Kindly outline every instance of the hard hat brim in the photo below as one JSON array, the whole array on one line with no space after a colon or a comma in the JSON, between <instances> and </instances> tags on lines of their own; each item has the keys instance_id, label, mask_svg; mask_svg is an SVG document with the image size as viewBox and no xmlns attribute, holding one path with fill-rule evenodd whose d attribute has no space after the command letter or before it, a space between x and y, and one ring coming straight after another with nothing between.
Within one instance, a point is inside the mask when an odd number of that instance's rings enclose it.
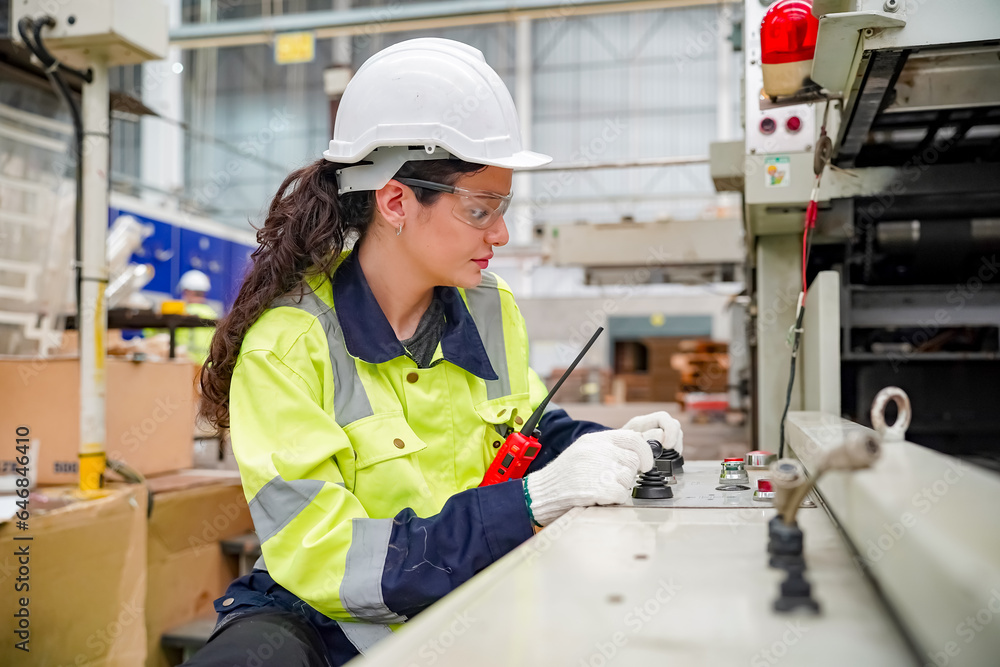
<instances>
[{"instance_id":1,"label":"hard hat brim","mask_svg":"<svg viewBox=\"0 0 1000 667\"><path fill-rule=\"evenodd\" d=\"M442 146L453 156L468 162L511 169L528 169L543 166L554 160L551 156L527 150L521 150L508 157L496 158L485 158L478 156L468 156L448 147ZM385 148L406 145L413 142L408 142L391 145L376 146L366 146L364 150L352 155L337 154L334 146L335 142L331 142L330 150L324 151L323 157L330 161L350 165L366 160L376 148Z\"/></svg>"},{"instance_id":2,"label":"hard hat brim","mask_svg":"<svg viewBox=\"0 0 1000 667\"><path fill-rule=\"evenodd\" d=\"M508 158L504 158L493 160L482 160L484 159L469 160L478 164L483 164L505 168L516 169L529 169L539 167L549 163L554 159L550 156L532 151L522 150Z\"/></svg>"}]
</instances>

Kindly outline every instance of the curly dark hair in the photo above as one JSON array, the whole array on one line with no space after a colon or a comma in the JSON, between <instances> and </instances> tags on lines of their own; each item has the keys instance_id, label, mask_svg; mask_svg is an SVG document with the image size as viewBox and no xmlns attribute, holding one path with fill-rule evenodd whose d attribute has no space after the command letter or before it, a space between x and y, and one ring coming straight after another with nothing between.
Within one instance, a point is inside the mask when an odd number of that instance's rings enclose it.
<instances>
[{"instance_id":1,"label":"curly dark hair","mask_svg":"<svg viewBox=\"0 0 1000 667\"><path fill-rule=\"evenodd\" d=\"M374 191L353 192L339 195L335 170L347 166L320 159L291 173L285 178L271 202L263 226L257 229L258 249L251 255L251 264L230 312L219 320L200 378L202 397L199 409L201 416L216 429L229 428L229 393L234 369L244 337L253 324L278 297L308 289L304 278L321 273L330 276L333 265L350 239L359 244L365 237L376 214ZM409 177L454 185L460 176L481 171L485 166L455 159L407 161L394 177ZM442 193L415 187L414 193L421 205L432 205Z\"/></svg>"}]
</instances>

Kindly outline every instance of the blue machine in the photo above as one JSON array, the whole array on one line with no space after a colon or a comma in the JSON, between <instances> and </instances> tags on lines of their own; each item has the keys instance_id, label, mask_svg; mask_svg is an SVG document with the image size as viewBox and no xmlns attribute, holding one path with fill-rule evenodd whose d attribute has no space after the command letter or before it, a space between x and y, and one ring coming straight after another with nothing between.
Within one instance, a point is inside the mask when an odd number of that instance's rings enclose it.
<instances>
[{"instance_id":1,"label":"blue machine","mask_svg":"<svg viewBox=\"0 0 1000 667\"><path fill-rule=\"evenodd\" d=\"M140 250L132 255L131 262L153 265L154 276L142 291L168 298L181 298L177 286L181 275L188 270L197 269L207 274L211 281L211 288L207 295L209 301L220 305L228 312L240 287L252 254L257 249L253 230L241 230L204 218L177 211L157 210L141 200L117 193L112 193L109 211L109 226L120 215L130 215L153 228L153 234L146 238Z\"/></svg>"}]
</instances>

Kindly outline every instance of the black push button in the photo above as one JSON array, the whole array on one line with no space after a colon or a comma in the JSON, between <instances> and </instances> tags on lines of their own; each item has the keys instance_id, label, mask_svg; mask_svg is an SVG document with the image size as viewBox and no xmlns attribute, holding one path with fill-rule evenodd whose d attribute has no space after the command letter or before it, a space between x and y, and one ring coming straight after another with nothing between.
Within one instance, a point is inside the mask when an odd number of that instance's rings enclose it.
<instances>
[{"instance_id":1,"label":"black push button","mask_svg":"<svg viewBox=\"0 0 1000 667\"><path fill-rule=\"evenodd\" d=\"M510 466L514 459L514 457L512 454L508 453L505 457L501 464L505 468Z\"/></svg>"}]
</instances>

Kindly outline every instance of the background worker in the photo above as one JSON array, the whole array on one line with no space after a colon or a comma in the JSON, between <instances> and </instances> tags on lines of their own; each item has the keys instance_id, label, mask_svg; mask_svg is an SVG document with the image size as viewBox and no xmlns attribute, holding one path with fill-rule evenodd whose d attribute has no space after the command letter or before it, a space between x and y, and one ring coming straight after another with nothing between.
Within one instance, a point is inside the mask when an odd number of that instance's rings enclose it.
<instances>
[{"instance_id":1,"label":"background worker","mask_svg":"<svg viewBox=\"0 0 1000 667\"><path fill-rule=\"evenodd\" d=\"M275 665L338 665L367 650L405 622L574 507L624 503L638 474L654 465L647 437L680 448L680 424L663 412L634 419L620 431L573 419L551 404L540 423L542 449L523 480L478 486L508 430L518 428L547 394L544 383L529 366L527 331L508 285L486 269L494 249L510 239L503 216L511 198L512 169L542 165L552 158L522 149L517 116L509 92L478 50L451 40L417 38L375 53L355 74L340 103L332 141L323 158L288 175L270 205L248 273L230 314L220 322L202 378L204 415L218 426L228 426L263 556L251 574L236 580L215 604L221 618L212 638L189 665L235 665L268 634L281 633ZM463 116L452 112L470 99L478 103L474 114Z\"/></svg>"},{"instance_id":2,"label":"background worker","mask_svg":"<svg viewBox=\"0 0 1000 667\"><path fill-rule=\"evenodd\" d=\"M189 270L182 275L178 283L178 287L185 305L185 314L213 320L220 316L207 302L207 293L211 288L210 278L204 273L198 270ZM208 355L215 329L211 327L182 327L175 331L175 345L186 347L186 353L189 359L199 365L204 363ZM146 338L166 331L159 329L146 329L143 333Z\"/></svg>"}]
</instances>

